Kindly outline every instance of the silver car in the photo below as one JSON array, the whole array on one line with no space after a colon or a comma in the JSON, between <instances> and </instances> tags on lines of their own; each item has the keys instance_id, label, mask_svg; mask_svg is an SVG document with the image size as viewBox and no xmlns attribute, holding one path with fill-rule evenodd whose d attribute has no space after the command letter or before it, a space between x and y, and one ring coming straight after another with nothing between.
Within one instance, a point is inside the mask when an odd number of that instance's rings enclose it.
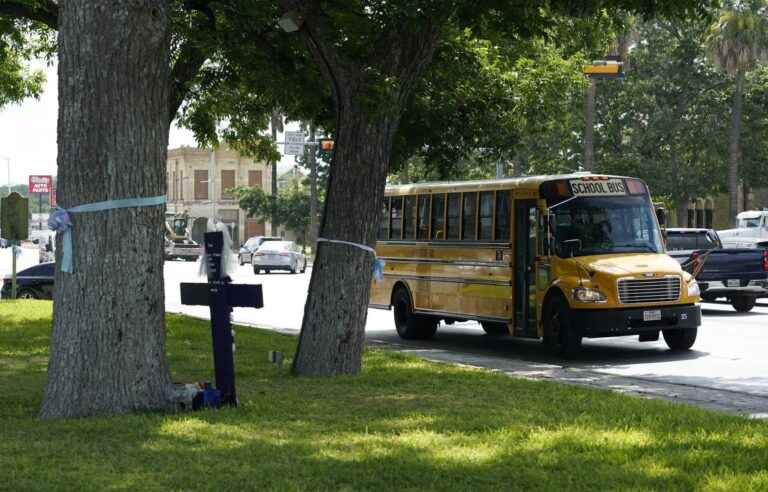
<instances>
[{"instance_id":1,"label":"silver car","mask_svg":"<svg viewBox=\"0 0 768 492\"><path fill-rule=\"evenodd\" d=\"M241 266L247 263L252 263L252 255L265 241L282 241L282 238L278 237L258 236L253 236L244 243L239 250L238 255L238 261Z\"/></svg>"},{"instance_id":2,"label":"silver car","mask_svg":"<svg viewBox=\"0 0 768 492\"><path fill-rule=\"evenodd\" d=\"M294 242L290 241L266 241L253 254L252 261L253 269L255 274L259 274L262 270L268 273L273 270L287 270L294 274L298 271L304 273L307 265L307 261L305 256Z\"/></svg>"}]
</instances>

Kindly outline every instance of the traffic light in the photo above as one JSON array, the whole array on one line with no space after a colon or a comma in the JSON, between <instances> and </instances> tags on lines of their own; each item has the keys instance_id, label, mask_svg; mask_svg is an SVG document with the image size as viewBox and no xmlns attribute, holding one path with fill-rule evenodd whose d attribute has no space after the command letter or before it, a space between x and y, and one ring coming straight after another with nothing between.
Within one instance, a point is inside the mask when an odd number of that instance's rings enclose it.
<instances>
[{"instance_id":1,"label":"traffic light","mask_svg":"<svg viewBox=\"0 0 768 492\"><path fill-rule=\"evenodd\" d=\"M335 144L334 140L329 138L324 139L320 139L318 147L318 156L325 161L330 162L332 158Z\"/></svg>"},{"instance_id":2,"label":"traffic light","mask_svg":"<svg viewBox=\"0 0 768 492\"><path fill-rule=\"evenodd\" d=\"M611 60L595 60L589 65L583 66L583 73L589 78L624 78L623 62Z\"/></svg>"}]
</instances>

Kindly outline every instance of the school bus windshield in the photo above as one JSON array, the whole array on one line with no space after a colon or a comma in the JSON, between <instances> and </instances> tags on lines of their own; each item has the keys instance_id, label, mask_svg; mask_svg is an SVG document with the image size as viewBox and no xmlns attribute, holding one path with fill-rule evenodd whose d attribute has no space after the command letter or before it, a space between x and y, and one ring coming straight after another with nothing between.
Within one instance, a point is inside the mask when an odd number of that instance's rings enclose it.
<instances>
[{"instance_id":1,"label":"school bus windshield","mask_svg":"<svg viewBox=\"0 0 768 492\"><path fill-rule=\"evenodd\" d=\"M581 248L572 254L579 256L618 253L633 253L637 252L662 253L663 249L660 231L647 196L624 196L620 197L578 197L553 207L553 230L557 254L561 257L567 256L566 250L563 246L563 241L577 239L581 241Z\"/></svg>"}]
</instances>

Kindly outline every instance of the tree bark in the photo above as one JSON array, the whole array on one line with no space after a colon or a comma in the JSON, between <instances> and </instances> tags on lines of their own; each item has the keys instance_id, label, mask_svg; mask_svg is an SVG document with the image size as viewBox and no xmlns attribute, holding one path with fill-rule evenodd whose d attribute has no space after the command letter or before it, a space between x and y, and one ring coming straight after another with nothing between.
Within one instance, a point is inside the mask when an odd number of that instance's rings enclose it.
<instances>
[{"instance_id":1,"label":"tree bark","mask_svg":"<svg viewBox=\"0 0 768 492\"><path fill-rule=\"evenodd\" d=\"M596 79L590 79L585 97L584 110L584 119L585 123L584 138L584 169L587 171L593 171L594 167L594 120L595 106L596 84Z\"/></svg>"},{"instance_id":2,"label":"tree bark","mask_svg":"<svg viewBox=\"0 0 768 492\"><path fill-rule=\"evenodd\" d=\"M743 71L737 71L735 78L734 91L732 105L731 122L729 138L728 186L730 223L735 227L737 222L735 217L739 211L739 203L738 198L739 186L739 172L738 172L740 156L740 132L742 108L742 100L744 77Z\"/></svg>"},{"instance_id":3,"label":"tree bark","mask_svg":"<svg viewBox=\"0 0 768 492\"><path fill-rule=\"evenodd\" d=\"M296 374L317 375L354 374L360 371L365 336L364 332L374 257L369 253L357 247L320 241L317 248L304 315L298 349L293 368ZM398 115L371 118L351 98L341 111L337 129L337 144L330 175L320 234L322 238L342 240L370 246L375 245L375 239L393 139L399 120Z\"/></svg>"},{"instance_id":4,"label":"tree bark","mask_svg":"<svg viewBox=\"0 0 768 492\"><path fill-rule=\"evenodd\" d=\"M372 60L344 60L335 47L335 37L321 12L304 11L302 33L322 73L331 86L336 108L336 142L331 167L320 233L321 238L346 241L370 247L374 246L393 142L406 101L431 62L439 39L441 20L425 17L419 29L388 33ZM361 369L370 286L375 256L361 247L319 241L306 303L298 349L292 367L295 374L323 376L358 373ZM397 81L397 88L372 105L372 95L381 92L376 80L368 81L368 68L374 65L389 79Z\"/></svg>"},{"instance_id":5,"label":"tree bark","mask_svg":"<svg viewBox=\"0 0 768 492\"><path fill-rule=\"evenodd\" d=\"M40 413L41 418L77 417L166 408L171 404L171 380L165 356L163 261L164 206L149 206L90 213L71 213L74 273L61 272L62 237L58 234L52 341L47 383ZM70 0L59 3L59 78L58 167L59 202L64 208L112 199L156 196L166 194L166 150L168 138L169 8L167 0L137 0L109 3L92 0Z\"/></svg>"}]
</instances>

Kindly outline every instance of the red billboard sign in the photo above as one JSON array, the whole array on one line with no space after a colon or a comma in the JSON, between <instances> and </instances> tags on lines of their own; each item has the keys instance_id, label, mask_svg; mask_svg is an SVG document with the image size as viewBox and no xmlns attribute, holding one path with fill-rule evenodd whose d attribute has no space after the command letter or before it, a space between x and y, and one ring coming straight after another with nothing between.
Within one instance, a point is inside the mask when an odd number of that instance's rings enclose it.
<instances>
[{"instance_id":1,"label":"red billboard sign","mask_svg":"<svg viewBox=\"0 0 768 492\"><path fill-rule=\"evenodd\" d=\"M40 175L30 175L29 178L29 193L50 193L52 188L53 181L52 176Z\"/></svg>"}]
</instances>

